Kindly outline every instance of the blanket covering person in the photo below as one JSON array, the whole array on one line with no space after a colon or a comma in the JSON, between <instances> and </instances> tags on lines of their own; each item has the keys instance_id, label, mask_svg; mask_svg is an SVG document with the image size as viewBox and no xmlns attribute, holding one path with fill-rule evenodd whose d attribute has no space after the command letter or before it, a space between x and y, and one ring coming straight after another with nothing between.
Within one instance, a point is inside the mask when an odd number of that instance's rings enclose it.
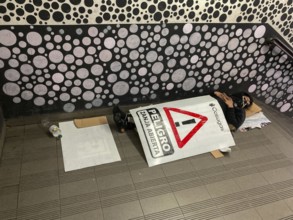
<instances>
[{"instance_id":1,"label":"blanket covering person","mask_svg":"<svg viewBox=\"0 0 293 220\"><path fill-rule=\"evenodd\" d=\"M231 130L236 130L242 125L244 121L246 116L245 109L251 106L253 102L252 97L247 93L243 92L239 92L228 95L218 91L216 91L210 95L217 100L221 107L227 121L230 126ZM132 118L131 114L123 113L117 105L113 109L113 115L114 121L120 132L123 132L128 129L134 129L135 125L130 118Z\"/></svg>"}]
</instances>

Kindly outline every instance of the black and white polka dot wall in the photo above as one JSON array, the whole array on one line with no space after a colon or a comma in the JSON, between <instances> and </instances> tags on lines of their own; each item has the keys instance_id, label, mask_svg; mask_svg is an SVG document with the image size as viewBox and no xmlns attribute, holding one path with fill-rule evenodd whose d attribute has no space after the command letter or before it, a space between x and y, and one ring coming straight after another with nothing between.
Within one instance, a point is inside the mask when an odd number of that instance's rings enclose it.
<instances>
[{"instance_id":1,"label":"black and white polka dot wall","mask_svg":"<svg viewBox=\"0 0 293 220\"><path fill-rule=\"evenodd\" d=\"M14 114L28 114L31 109L40 109L44 112L50 112L53 106L59 110L70 112L80 109L89 109L102 106L109 106L120 103L126 104L141 101L166 100L170 97L185 97L202 94L215 89L228 88L232 90L245 89L259 97L264 97L265 102L292 116L292 104L293 96L292 73L293 67L286 55L277 48L271 50L265 43L267 25L254 25L228 24L224 25L216 24L134 24L132 25L96 25L70 26L16 26L4 27L0 28L0 63L2 95L6 97L6 106L27 106L14 108Z\"/></svg>"},{"instance_id":2,"label":"black and white polka dot wall","mask_svg":"<svg viewBox=\"0 0 293 220\"><path fill-rule=\"evenodd\" d=\"M135 0L118 0L114 1L106 0L53 0L49 1L41 0L32 0L28 1L22 0L0 0L0 21L4 24L51 24L114 24L121 23L125 24L136 23L158 23L162 22L167 23L184 23L207 22L212 23L223 22L236 23L238 22L269 23L292 44L293 42L292 22L293 6L292 0L254 0L248 1L226 0L212 0L208 1L192 0L151 0L147 1Z\"/></svg>"}]
</instances>

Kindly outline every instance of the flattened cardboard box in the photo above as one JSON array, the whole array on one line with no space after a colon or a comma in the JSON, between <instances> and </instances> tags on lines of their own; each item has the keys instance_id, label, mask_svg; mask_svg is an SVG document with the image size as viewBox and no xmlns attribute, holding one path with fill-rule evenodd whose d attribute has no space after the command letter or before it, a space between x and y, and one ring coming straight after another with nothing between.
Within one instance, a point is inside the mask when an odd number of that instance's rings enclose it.
<instances>
[{"instance_id":1,"label":"flattened cardboard box","mask_svg":"<svg viewBox=\"0 0 293 220\"><path fill-rule=\"evenodd\" d=\"M106 116L102 116L98 117L94 117L81 119L76 119L75 118L74 123L77 128L82 128L94 126L98 125L107 124L108 124L108 122Z\"/></svg>"}]
</instances>

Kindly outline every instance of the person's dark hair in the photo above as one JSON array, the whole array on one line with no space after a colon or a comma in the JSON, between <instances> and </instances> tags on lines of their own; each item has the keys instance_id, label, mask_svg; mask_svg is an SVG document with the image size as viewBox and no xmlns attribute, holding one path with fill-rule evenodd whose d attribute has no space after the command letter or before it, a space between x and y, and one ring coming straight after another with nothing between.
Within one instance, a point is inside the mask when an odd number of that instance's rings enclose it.
<instances>
[{"instance_id":1,"label":"person's dark hair","mask_svg":"<svg viewBox=\"0 0 293 220\"><path fill-rule=\"evenodd\" d=\"M249 104L245 106L245 109L250 107L253 103L254 102L252 96L249 94L244 92L243 94L248 97L249 97L250 101L250 103Z\"/></svg>"},{"instance_id":2,"label":"person's dark hair","mask_svg":"<svg viewBox=\"0 0 293 220\"><path fill-rule=\"evenodd\" d=\"M242 97L245 96L249 97L250 101L250 103L244 106L244 109L246 109L250 107L253 103L253 99L251 95L245 92L241 91L242 92L233 93L231 96L233 100L233 97L237 99L242 101Z\"/></svg>"}]
</instances>

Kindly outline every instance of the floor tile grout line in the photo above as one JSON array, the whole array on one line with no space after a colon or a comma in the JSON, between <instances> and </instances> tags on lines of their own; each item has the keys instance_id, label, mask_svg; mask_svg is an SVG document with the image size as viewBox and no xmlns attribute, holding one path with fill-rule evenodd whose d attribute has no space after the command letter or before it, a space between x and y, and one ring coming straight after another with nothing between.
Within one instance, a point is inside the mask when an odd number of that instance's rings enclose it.
<instances>
[{"instance_id":1,"label":"floor tile grout line","mask_svg":"<svg viewBox=\"0 0 293 220\"><path fill-rule=\"evenodd\" d=\"M59 195L59 219L61 219L61 213L62 215L61 210L61 188L60 184L59 169L59 164L60 160L58 156L58 149L59 145L58 142L60 142L60 148L61 146L61 140L56 140L55 151L56 149L57 169L58 167L57 174L58 181Z\"/></svg>"},{"instance_id":2,"label":"floor tile grout line","mask_svg":"<svg viewBox=\"0 0 293 220\"><path fill-rule=\"evenodd\" d=\"M18 217L18 210L20 207L19 208L20 196L20 191L21 179L21 175L23 163L23 161L24 147L22 144L21 160L20 172L18 188L17 206L16 213L16 217L18 220L19 215ZM25 130L25 125L23 125L23 130L22 143L24 142L26 133L25 131L26 129Z\"/></svg>"},{"instance_id":3,"label":"floor tile grout line","mask_svg":"<svg viewBox=\"0 0 293 220\"><path fill-rule=\"evenodd\" d=\"M135 189L136 195L138 199L138 202L140 206L143 216L143 219L145 219L145 215L141 202L139 195L138 190L135 185L135 183L133 177L131 173L131 169L129 168L129 164L126 158L125 156L125 158L127 166L127 169L130 175L134 189ZM121 144L122 144L119 136L118 135L118 139L120 143ZM124 154L125 155L126 155L125 151L124 151L125 149L124 148L122 149Z\"/></svg>"}]
</instances>

